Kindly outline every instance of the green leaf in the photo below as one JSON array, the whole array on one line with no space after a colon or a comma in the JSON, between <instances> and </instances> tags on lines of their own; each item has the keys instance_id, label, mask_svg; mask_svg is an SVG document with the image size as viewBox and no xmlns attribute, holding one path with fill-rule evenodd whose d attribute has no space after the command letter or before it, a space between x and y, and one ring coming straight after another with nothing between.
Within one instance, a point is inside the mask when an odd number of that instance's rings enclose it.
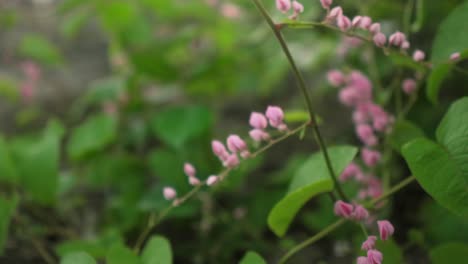
<instances>
[{"instance_id":1,"label":"green leaf","mask_svg":"<svg viewBox=\"0 0 468 264\"><path fill-rule=\"evenodd\" d=\"M142 263L139 258L133 251L126 247L120 244L119 244L112 246L109 250L106 257L106 264L142 264Z\"/></svg>"},{"instance_id":2,"label":"green leaf","mask_svg":"<svg viewBox=\"0 0 468 264\"><path fill-rule=\"evenodd\" d=\"M267 263L260 255L255 252L251 251L250 251L248 252L247 252L239 263L240 264L265 264Z\"/></svg>"},{"instance_id":3,"label":"green leaf","mask_svg":"<svg viewBox=\"0 0 468 264\"><path fill-rule=\"evenodd\" d=\"M309 200L318 194L333 190L333 182L327 168L325 161L321 152L312 155L299 169L294 176L290 185L289 190L286 196L274 206L268 217L268 225L276 235L283 236L295 216L301 207ZM339 175L352 160L357 152L357 148L350 146L336 146L328 148L328 150L332 165L336 174Z\"/></svg>"},{"instance_id":4,"label":"green leaf","mask_svg":"<svg viewBox=\"0 0 468 264\"><path fill-rule=\"evenodd\" d=\"M455 52L460 52L463 58L464 57L468 56L467 52L468 50L468 34L460 34L460 28L468 28L468 21L466 18L468 15L468 2L465 2L455 9L449 15L441 24L437 32L432 48L431 61L435 64L429 77L426 92L429 100L435 104L437 101L437 96L440 86L452 67L448 64L443 64L449 61L450 55Z\"/></svg>"},{"instance_id":5,"label":"green leaf","mask_svg":"<svg viewBox=\"0 0 468 264\"><path fill-rule=\"evenodd\" d=\"M0 181L4 181L12 184L16 184L19 180L19 177L17 169L10 154L10 151L7 144L2 136L0 136Z\"/></svg>"},{"instance_id":6,"label":"green leaf","mask_svg":"<svg viewBox=\"0 0 468 264\"><path fill-rule=\"evenodd\" d=\"M200 136L204 133L211 127L213 120L213 115L208 108L200 106L185 106L183 107L176 107L167 109L156 114L151 123L152 130L162 141L175 148L179 148L189 140Z\"/></svg>"},{"instance_id":7,"label":"green leaf","mask_svg":"<svg viewBox=\"0 0 468 264\"><path fill-rule=\"evenodd\" d=\"M63 59L59 51L55 45L40 35L33 34L29 34L24 36L19 46L19 50L18 51L20 55L26 57L31 58L45 64L50 65L56 65L62 63Z\"/></svg>"},{"instance_id":8,"label":"green leaf","mask_svg":"<svg viewBox=\"0 0 468 264\"><path fill-rule=\"evenodd\" d=\"M417 126L411 122L406 120L400 120L395 124L389 137L389 141L391 145L395 150L400 152L402 147L407 143L412 140L421 137L425 137L424 131Z\"/></svg>"},{"instance_id":9,"label":"green leaf","mask_svg":"<svg viewBox=\"0 0 468 264\"><path fill-rule=\"evenodd\" d=\"M170 264L173 262L172 257L172 251L170 243L167 239L161 236L153 236L147 243L143 250L141 258L143 264Z\"/></svg>"},{"instance_id":10,"label":"green leaf","mask_svg":"<svg viewBox=\"0 0 468 264\"><path fill-rule=\"evenodd\" d=\"M0 255L4 254L3 253L3 249L8 236L9 224L10 226L11 219L15 212L18 202L18 198L19 197L15 196L11 199L12 200L6 199L0 196Z\"/></svg>"},{"instance_id":11,"label":"green leaf","mask_svg":"<svg viewBox=\"0 0 468 264\"><path fill-rule=\"evenodd\" d=\"M453 243L448 243L440 245L430 251L429 255L431 260L431 264L439 264L456 263L460 263L464 260L468 259L468 244L452 242Z\"/></svg>"},{"instance_id":12,"label":"green leaf","mask_svg":"<svg viewBox=\"0 0 468 264\"><path fill-rule=\"evenodd\" d=\"M398 264L405 263L403 259L403 253L401 248L391 239L390 240L384 241L378 240L376 243L376 248L378 248L382 253L385 259L385 264Z\"/></svg>"},{"instance_id":13,"label":"green leaf","mask_svg":"<svg viewBox=\"0 0 468 264\"><path fill-rule=\"evenodd\" d=\"M40 203L48 205L52 204L56 200L58 189L58 176L60 153L60 142L63 129L60 124L54 121L49 122L40 139L27 145L24 145L22 150L19 156L17 162L20 173L22 183L25 189L31 196L35 200Z\"/></svg>"},{"instance_id":14,"label":"green leaf","mask_svg":"<svg viewBox=\"0 0 468 264\"><path fill-rule=\"evenodd\" d=\"M68 153L72 159L79 160L94 152L101 150L114 141L117 135L117 121L114 117L101 113L89 118L82 124L73 131L69 142L67 148Z\"/></svg>"},{"instance_id":15,"label":"green leaf","mask_svg":"<svg viewBox=\"0 0 468 264\"><path fill-rule=\"evenodd\" d=\"M91 14L90 14L89 10L82 10L70 14L70 15L66 16L60 27L62 34L66 36L68 38L74 38L79 32L82 27L83 27L90 17Z\"/></svg>"},{"instance_id":16,"label":"green leaf","mask_svg":"<svg viewBox=\"0 0 468 264\"><path fill-rule=\"evenodd\" d=\"M61 259L60 264L96 264L96 261L88 254L84 252L74 252L66 255Z\"/></svg>"},{"instance_id":17,"label":"green leaf","mask_svg":"<svg viewBox=\"0 0 468 264\"><path fill-rule=\"evenodd\" d=\"M430 74L429 75L426 90L426 95L430 102L434 104L438 104L438 96L440 88L444 80L451 70L452 69L452 65L448 64L439 64L441 65L434 66Z\"/></svg>"}]
</instances>

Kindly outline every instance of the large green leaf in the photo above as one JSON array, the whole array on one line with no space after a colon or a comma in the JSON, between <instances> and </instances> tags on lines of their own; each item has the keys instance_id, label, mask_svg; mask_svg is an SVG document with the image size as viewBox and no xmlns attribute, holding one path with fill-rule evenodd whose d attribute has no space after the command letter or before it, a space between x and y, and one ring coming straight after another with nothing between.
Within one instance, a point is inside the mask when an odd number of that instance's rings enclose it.
<instances>
[{"instance_id":1,"label":"large green leaf","mask_svg":"<svg viewBox=\"0 0 468 264\"><path fill-rule=\"evenodd\" d=\"M2 136L0 136L0 181L4 181L6 182L15 184L19 181L19 177L17 169L11 157L9 149L7 144Z\"/></svg>"},{"instance_id":2,"label":"large green leaf","mask_svg":"<svg viewBox=\"0 0 468 264\"><path fill-rule=\"evenodd\" d=\"M295 216L301 207L309 200L318 194L333 190L333 182L327 168L325 161L321 152L312 155L299 169L294 176L290 185L289 190L285 197L274 206L268 217L268 225L276 235L283 236ZM357 152L357 148L350 146L338 146L328 148L330 159L335 172L338 176L352 160Z\"/></svg>"},{"instance_id":3,"label":"large green leaf","mask_svg":"<svg viewBox=\"0 0 468 264\"><path fill-rule=\"evenodd\" d=\"M468 34L460 34L460 29L468 28L468 19L465 18L468 16L468 2L465 2L458 7L453 11L450 14L442 23L436 35L432 49L431 61L435 64L429 78L427 86L427 95L430 101L437 103L437 95L443 80L451 70L450 65L444 63L448 61L451 54L455 52L461 52L463 58L468 55Z\"/></svg>"},{"instance_id":4,"label":"large green leaf","mask_svg":"<svg viewBox=\"0 0 468 264\"><path fill-rule=\"evenodd\" d=\"M19 46L19 52L22 56L34 59L42 63L50 65L56 65L62 63L63 59L57 47L51 42L40 35L33 34L29 34L24 36Z\"/></svg>"},{"instance_id":5,"label":"large green leaf","mask_svg":"<svg viewBox=\"0 0 468 264\"><path fill-rule=\"evenodd\" d=\"M412 141L403 147L403 154L411 170L421 185L434 199L454 213L468 218L468 112L468 96L453 103L439 125L436 134L439 144L426 139L417 139Z\"/></svg>"},{"instance_id":6,"label":"large green leaf","mask_svg":"<svg viewBox=\"0 0 468 264\"><path fill-rule=\"evenodd\" d=\"M60 260L60 264L96 264L96 261L88 254L84 252L74 252L66 255Z\"/></svg>"},{"instance_id":7,"label":"large green leaf","mask_svg":"<svg viewBox=\"0 0 468 264\"><path fill-rule=\"evenodd\" d=\"M112 246L109 250L106 257L106 264L142 264L141 260L139 258L132 250L120 244L115 244L117 245Z\"/></svg>"},{"instance_id":8,"label":"large green leaf","mask_svg":"<svg viewBox=\"0 0 468 264\"><path fill-rule=\"evenodd\" d=\"M391 145L395 150L400 152L402 147L407 143L412 140L421 137L425 136L424 132L417 126L411 122L406 120L399 120L394 126L391 133L389 137L389 141Z\"/></svg>"},{"instance_id":9,"label":"large green leaf","mask_svg":"<svg viewBox=\"0 0 468 264\"><path fill-rule=\"evenodd\" d=\"M395 243L395 242L391 239L386 241L378 240L376 243L376 248L378 248L380 252L381 251L384 256L385 262L383 263L388 264L398 264L405 263L403 260L403 252L399 245Z\"/></svg>"},{"instance_id":10,"label":"large green leaf","mask_svg":"<svg viewBox=\"0 0 468 264\"><path fill-rule=\"evenodd\" d=\"M89 154L98 151L102 149L114 141L117 135L117 121L114 117L101 113L89 118L82 124L74 130L67 146L68 153L72 159L81 159L85 157Z\"/></svg>"},{"instance_id":11,"label":"large green leaf","mask_svg":"<svg viewBox=\"0 0 468 264\"><path fill-rule=\"evenodd\" d=\"M15 212L17 205L18 201L18 197L16 196L11 199L6 199L0 196L0 255L4 254L3 253L3 249L8 236L8 232L11 219Z\"/></svg>"},{"instance_id":12,"label":"large green leaf","mask_svg":"<svg viewBox=\"0 0 468 264\"><path fill-rule=\"evenodd\" d=\"M147 243L143 251L141 256L143 264L172 264L172 251L170 243L167 239L161 236L153 236Z\"/></svg>"},{"instance_id":13,"label":"large green leaf","mask_svg":"<svg viewBox=\"0 0 468 264\"><path fill-rule=\"evenodd\" d=\"M440 245L430 251L429 256L430 254L431 264L436 264L461 263L468 259L468 244L452 242L453 243L448 243Z\"/></svg>"},{"instance_id":14,"label":"large green leaf","mask_svg":"<svg viewBox=\"0 0 468 264\"><path fill-rule=\"evenodd\" d=\"M260 255L255 252L251 251L250 251L246 253L239 263L240 264L265 264L267 263Z\"/></svg>"},{"instance_id":15,"label":"large green leaf","mask_svg":"<svg viewBox=\"0 0 468 264\"><path fill-rule=\"evenodd\" d=\"M172 147L179 148L187 141L201 135L209 129L213 121L213 115L208 108L200 106L185 106L183 107L176 107L164 110L156 114L151 123L151 127L154 133L163 141Z\"/></svg>"}]
</instances>

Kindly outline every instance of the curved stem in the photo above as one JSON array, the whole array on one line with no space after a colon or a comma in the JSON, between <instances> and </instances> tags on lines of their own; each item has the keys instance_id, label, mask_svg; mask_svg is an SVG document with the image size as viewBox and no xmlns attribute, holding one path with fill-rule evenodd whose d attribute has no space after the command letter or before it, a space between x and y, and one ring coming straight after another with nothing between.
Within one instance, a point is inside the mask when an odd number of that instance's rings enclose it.
<instances>
[{"instance_id":1,"label":"curved stem","mask_svg":"<svg viewBox=\"0 0 468 264\"><path fill-rule=\"evenodd\" d=\"M275 24L263 5L259 0L252 0L261 13L264 18L272 30L289 62L291 68L298 82L298 85L305 99L310 118L312 123L311 123L316 140L323 154L327 167L327 168L334 183L336 190L341 198L346 201L348 200L339 183L336 175L332 166L331 162L326 145L323 139L317 124L315 115L313 109L312 104L311 97L306 87L305 81L297 66L285 41L280 31L281 24L277 25Z\"/></svg>"}]
</instances>

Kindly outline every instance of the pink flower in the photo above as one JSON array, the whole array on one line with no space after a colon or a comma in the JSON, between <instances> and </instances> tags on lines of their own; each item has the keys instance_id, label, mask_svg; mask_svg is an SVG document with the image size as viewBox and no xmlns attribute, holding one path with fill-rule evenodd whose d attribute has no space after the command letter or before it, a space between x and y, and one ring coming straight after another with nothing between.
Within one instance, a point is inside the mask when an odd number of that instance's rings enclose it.
<instances>
[{"instance_id":1,"label":"pink flower","mask_svg":"<svg viewBox=\"0 0 468 264\"><path fill-rule=\"evenodd\" d=\"M380 33L381 29L381 27L380 23L374 23L369 27L369 31L374 35L378 33Z\"/></svg>"},{"instance_id":2,"label":"pink flower","mask_svg":"<svg viewBox=\"0 0 468 264\"><path fill-rule=\"evenodd\" d=\"M184 172L187 176L191 177L195 177L196 171L193 165L189 163L185 163L184 166Z\"/></svg>"},{"instance_id":3,"label":"pink flower","mask_svg":"<svg viewBox=\"0 0 468 264\"><path fill-rule=\"evenodd\" d=\"M279 128L283 123L284 114L282 109L280 107L276 106L268 106L266 112L266 116L268 119L271 126L275 128Z\"/></svg>"},{"instance_id":4,"label":"pink flower","mask_svg":"<svg viewBox=\"0 0 468 264\"><path fill-rule=\"evenodd\" d=\"M303 12L304 10L304 9L303 5L299 2L294 0L292 3L293 11L298 14Z\"/></svg>"},{"instance_id":5,"label":"pink flower","mask_svg":"<svg viewBox=\"0 0 468 264\"><path fill-rule=\"evenodd\" d=\"M383 257L382 253L374 249L367 251L367 255L368 263L371 264L381 264L383 259Z\"/></svg>"},{"instance_id":6,"label":"pink flower","mask_svg":"<svg viewBox=\"0 0 468 264\"><path fill-rule=\"evenodd\" d=\"M239 165L240 162L238 156L235 154L230 154L223 162L223 166L224 166L231 169L234 168Z\"/></svg>"},{"instance_id":7,"label":"pink flower","mask_svg":"<svg viewBox=\"0 0 468 264\"><path fill-rule=\"evenodd\" d=\"M365 220L369 215L368 211L362 206L360 205L356 205L352 216L353 219L359 221Z\"/></svg>"},{"instance_id":8,"label":"pink flower","mask_svg":"<svg viewBox=\"0 0 468 264\"><path fill-rule=\"evenodd\" d=\"M229 150L234 153L241 152L247 150L247 146L245 142L237 135L229 135L227 139L227 145Z\"/></svg>"},{"instance_id":9,"label":"pink flower","mask_svg":"<svg viewBox=\"0 0 468 264\"><path fill-rule=\"evenodd\" d=\"M228 158L229 154L226 149L224 145L224 144L217 140L213 140L211 144L212 144L212 149L214 153L220 160L224 160Z\"/></svg>"},{"instance_id":10,"label":"pink flower","mask_svg":"<svg viewBox=\"0 0 468 264\"><path fill-rule=\"evenodd\" d=\"M170 187L164 187L163 191L163 195L166 200L174 200L172 199L176 198L177 194L174 188Z\"/></svg>"},{"instance_id":11,"label":"pink flower","mask_svg":"<svg viewBox=\"0 0 468 264\"><path fill-rule=\"evenodd\" d=\"M356 129L356 132L360 140L366 144L368 146L373 146L377 144L377 139L375 135L374 134L372 127L366 124L359 124Z\"/></svg>"},{"instance_id":12,"label":"pink flower","mask_svg":"<svg viewBox=\"0 0 468 264\"><path fill-rule=\"evenodd\" d=\"M267 119L266 118L262 113L256 112L252 112L250 116L249 123L253 128L258 129L264 129L267 127L268 123Z\"/></svg>"},{"instance_id":13,"label":"pink flower","mask_svg":"<svg viewBox=\"0 0 468 264\"><path fill-rule=\"evenodd\" d=\"M452 53L450 56L450 60L452 61L456 61L460 59L461 54L458 52L454 52L456 53Z\"/></svg>"},{"instance_id":14,"label":"pink flower","mask_svg":"<svg viewBox=\"0 0 468 264\"><path fill-rule=\"evenodd\" d=\"M219 177L215 175L212 175L208 177L206 181L206 185L209 186L211 186L215 184L219 181Z\"/></svg>"},{"instance_id":15,"label":"pink flower","mask_svg":"<svg viewBox=\"0 0 468 264\"><path fill-rule=\"evenodd\" d=\"M349 80L350 86L351 86L355 87L359 95L359 101L361 102L370 101L372 96L372 84L368 78L362 73L358 71L352 71L350 75L349 76Z\"/></svg>"},{"instance_id":16,"label":"pink flower","mask_svg":"<svg viewBox=\"0 0 468 264\"><path fill-rule=\"evenodd\" d=\"M338 18L338 17L343 15L343 11L341 7L339 6L332 8L331 10L327 17L327 19L334 19Z\"/></svg>"},{"instance_id":17,"label":"pink flower","mask_svg":"<svg viewBox=\"0 0 468 264\"><path fill-rule=\"evenodd\" d=\"M371 26L372 22L372 19L371 18L367 16L363 16L360 22L360 25L359 26L363 29L367 29Z\"/></svg>"},{"instance_id":18,"label":"pink flower","mask_svg":"<svg viewBox=\"0 0 468 264\"><path fill-rule=\"evenodd\" d=\"M221 6L221 13L224 17L228 18L233 19L239 18L241 15L241 11L239 7L238 6L231 3L223 3Z\"/></svg>"},{"instance_id":19,"label":"pink flower","mask_svg":"<svg viewBox=\"0 0 468 264\"><path fill-rule=\"evenodd\" d=\"M353 88L355 87L346 87L339 92L339 101L344 105L348 106L352 106L356 104L358 100L359 96L357 93L356 89Z\"/></svg>"},{"instance_id":20,"label":"pink flower","mask_svg":"<svg viewBox=\"0 0 468 264\"><path fill-rule=\"evenodd\" d=\"M367 258L368 257L366 257L361 256L357 258L357 264L369 264L369 262Z\"/></svg>"},{"instance_id":21,"label":"pink flower","mask_svg":"<svg viewBox=\"0 0 468 264\"><path fill-rule=\"evenodd\" d=\"M269 134L266 132L260 129L254 129L249 131L249 134L252 139L257 142L269 140L270 138Z\"/></svg>"},{"instance_id":22,"label":"pink flower","mask_svg":"<svg viewBox=\"0 0 468 264\"><path fill-rule=\"evenodd\" d=\"M362 19L362 16L355 16L352 20L351 25L352 23L352 27L356 27L359 26Z\"/></svg>"},{"instance_id":23,"label":"pink flower","mask_svg":"<svg viewBox=\"0 0 468 264\"><path fill-rule=\"evenodd\" d=\"M327 74L327 78L330 84L336 87L337 87L343 84L345 80L345 78L342 72L337 70L330 70Z\"/></svg>"},{"instance_id":24,"label":"pink flower","mask_svg":"<svg viewBox=\"0 0 468 264\"><path fill-rule=\"evenodd\" d=\"M371 150L367 148L365 148L361 150L361 157L365 164L370 167L374 167L380 160L381 158L381 154L377 151Z\"/></svg>"},{"instance_id":25,"label":"pink flower","mask_svg":"<svg viewBox=\"0 0 468 264\"><path fill-rule=\"evenodd\" d=\"M332 0L320 0L321 4L324 9L329 9L332 3Z\"/></svg>"},{"instance_id":26,"label":"pink flower","mask_svg":"<svg viewBox=\"0 0 468 264\"><path fill-rule=\"evenodd\" d=\"M291 8L291 1L289 0L276 0L276 8L280 11L284 13L288 12Z\"/></svg>"},{"instance_id":27,"label":"pink flower","mask_svg":"<svg viewBox=\"0 0 468 264\"><path fill-rule=\"evenodd\" d=\"M358 165L353 162L346 167L340 176L340 180L343 181L345 181L355 176L360 173L361 173L361 171Z\"/></svg>"},{"instance_id":28,"label":"pink flower","mask_svg":"<svg viewBox=\"0 0 468 264\"><path fill-rule=\"evenodd\" d=\"M354 208L352 204L347 203L340 200L339 199L336 203L335 201L334 209L334 213L338 216L344 217L345 218L349 218L351 217L353 212L353 208Z\"/></svg>"},{"instance_id":29,"label":"pink flower","mask_svg":"<svg viewBox=\"0 0 468 264\"><path fill-rule=\"evenodd\" d=\"M406 50L410 48L410 44L409 41L404 41L401 46L402 49Z\"/></svg>"},{"instance_id":30,"label":"pink flower","mask_svg":"<svg viewBox=\"0 0 468 264\"><path fill-rule=\"evenodd\" d=\"M190 185L195 186L200 184L200 180L194 176L190 177L188 177L189 183Z\"/></svg>"},{"instance_id":31,"label":"pink flower","mask_svg":"<svg viewBox=\"0 0 468 264\"><path fill-rule=\"evenodd\" d=\"M401 46L406 39L406 36L401 32L397 31L389 37L389 44L392 45L397 46Z\"/></svg>"},{"instance_id":32,"label":"pink flower","mask_svg":"<svg viewBox=\"0 0 468 264\"><path fill-rule=\"evenodd\" d=\"M394 232L394 228L392 224L387 220L380 220L382 221L377 221L378 226L380 235L380 238L383 240L387 240Z\"/></svg>"},{"instance_id":33,"label":"pink flower","mask_svg":"<svg viewBox=\"0 0 468 264\"><path fill-rule=\"evenodd\" d=\"M351 22L349 18L347 16L343 15L342 15L337 18L337 24L339 28L343 31L344 31L348 30L351 26Z\"/></svg>"},{"instance_id":34,"label":"pink flower","mask_svg":"<svg viewBox=\"0 0 468 264\"><path fill-rule=\"evenodd\" d=\"M417 86L416 81L413 79L405 79L402 84L402 88L405 93L407 94L411 94L416 90Z\"/></svg>"},{"instance_id":35,"label":"pink flower","mask_svg":"<svg viewBox=\"0 0 468 264\"><path fill-rule=\"evenodd\" d=\"M385 45L386 41L386 36L382 33L379 32L375 34L373 38L374 44L378 47L383 47Z\"/></svg>"},{"instance_id":36,"label":"pink flower","mask_svg":"<svg viewBox=\"0 0 468 264\"><path fill-rule=\"evenodd\" d=\"M425 56L425 53L424 52L420 50L416 50L413 54L413 60L417 62L419 62L423 60L424 60Z\"/></svg>"},{"instance_id":37,"label":"pink flower","mask_svg":"<svg viewBox=\"0 0 468 264\"><path fill-rule=\"evenodd\" d=\"M375 247L375 243L377 239L377 237L375 236L368 236L368 238L363 243L361 247L361 249L366 250L370 250L374 248Z\"/></svg>"}]
</instances>

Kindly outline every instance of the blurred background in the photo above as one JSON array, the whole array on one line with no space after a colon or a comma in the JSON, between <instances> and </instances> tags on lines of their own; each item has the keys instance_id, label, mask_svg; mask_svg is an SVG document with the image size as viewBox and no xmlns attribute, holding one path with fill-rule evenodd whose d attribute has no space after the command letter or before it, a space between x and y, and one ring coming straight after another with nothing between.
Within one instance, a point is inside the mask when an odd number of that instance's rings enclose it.
<instances>
[{"instance_id":1,"label":"blurred background","mask_svg":"<svg viewBox=\"0 0 468 264\"><path fill-rule=\"evenodd\" d=\"M193 162L201 179L220 170L221 166L211 152L210 140L224 138L233 132L247 137L250 111L264 111L268 105L278 105L295 114L288 124L303 120L305 106L281 48L250 0L0 0L0 246L4 246L0 263L46 263L44 252L54 259L72 251L83 250L102 260L113 243L133 244L144 226L149 212L161 210L170 204L162 197L162 187L170 185L181 194L191 190L182 169L185 161ZM247 250L255 250L272 262L283 252L335 220L328 197L312 200L300 213L286 236L280 239L266 227L266 218L271 208L286 192L290 178L306 157L317 150L311 134L301 140L294 136L265 154L244 164L215 190L205 189L190 201L174 210L155 231L171 240L176 263L236 263ZM310 87L316 110L323 121L322 131L328 144L358 144L352 124L350 111L338 103L336 90L327 84L326 72L331 69L357 69L369 75L370 67L377 69L385 86L391 84L397 70L410 71L412 66L386 56L371 46L327 30L317 29L285 30L285 37ZM414 183L394 198L382 212L397 226L395 240L385 247L386 263L429 263L426 248L445 242L468 241L468 224L436 204ZM385 0L337 1L349 16L365 14L380 22L387 34L400 29L410 35L412 45L429 53L438 25L462 0ZM297 256L291 263L352 263L363 236L352 226L344 227ZM467 94L466 75L454 74L445 82L439 105L434 106L422 98L409 114L409 119L418 124L430 137L450 102L455 98ZM318 0L301 1L306 9L300 20L321 21L325 15ZM409 173L403 160L394 154L391 173L395 182ZM276 20L286 17L275 9L273 0L262 0Z\"/></svg>"}]
</instances>

